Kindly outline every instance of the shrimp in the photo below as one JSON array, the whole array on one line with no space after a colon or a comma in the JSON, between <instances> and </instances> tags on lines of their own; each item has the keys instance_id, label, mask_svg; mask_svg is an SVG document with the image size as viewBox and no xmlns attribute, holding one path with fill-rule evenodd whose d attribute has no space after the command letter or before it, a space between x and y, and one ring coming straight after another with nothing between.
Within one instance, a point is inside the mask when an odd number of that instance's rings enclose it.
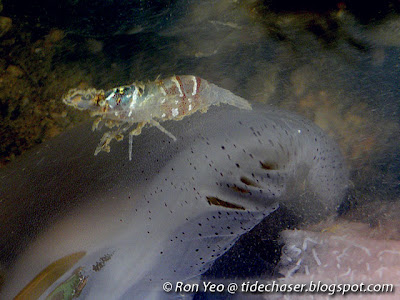
<instances>
[{"instance_id":1,"label":"shrimp","mask_svg":"<svg viewBox=\"0 0 400 300\"><path fill-rule=\"evenodd\" d=\"M197 76L183 75L181 76L173 76L164 80L157 79L149 83L136 82L131 85L118 87L107 91L91 88L86 90L72 89L63 97L63 102L68 105L80 110L88 110L92 116L98 116L92 125L92 130L100 129L103 122L106 127L117 129L106 132L101 139L95 151L94 156L102 151L110 152L110 142L114 139L118 141L123 140L125 133L137 122L136 128L129 130L129 160L132 160L132 148L133 136L141 134L142 129L147 125L156 127L176 142L176 137L159 123L169 120L177 121L198 111L205 113L211 105L228 104L242 109L251 110L251 106L248 101Z\"/></svg>"}]
</instances>

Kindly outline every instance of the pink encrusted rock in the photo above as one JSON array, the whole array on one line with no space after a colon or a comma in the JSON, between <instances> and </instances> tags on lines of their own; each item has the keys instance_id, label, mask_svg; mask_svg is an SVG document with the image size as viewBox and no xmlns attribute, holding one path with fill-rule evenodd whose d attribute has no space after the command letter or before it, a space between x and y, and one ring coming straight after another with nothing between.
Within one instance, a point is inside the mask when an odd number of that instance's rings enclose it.
<instances>
[{"instance_id":1,"label":"pink encrusted rock","mask_svg":"<svg viewBox=\"0 0 400 300\"><path fill-rule=\"evenodd\" d=\"M393 284L393 291L386 293L370 293L360 292L354 293L350 292L346 293L346 299L360 298L367 299L399 299L395 292L400 286L400 241L370 239L364 232L368 230L367 225L358 223L346 223L339 227L338 232L332 233L316 232L301 230L286 230L281 233L281 237L285 245L282 250L282 254L279 269L280 273L285 276L281 283L306 283L308 288L310 282L330 285L334 283L341 284L357 284L364 283L364 289L370 284ZM324 293L281 294L290 298L313 299L323 299L328 298L329 290ZM342 293L338 292L334 294L342 297Z\"/></svg>"}]
</instances>

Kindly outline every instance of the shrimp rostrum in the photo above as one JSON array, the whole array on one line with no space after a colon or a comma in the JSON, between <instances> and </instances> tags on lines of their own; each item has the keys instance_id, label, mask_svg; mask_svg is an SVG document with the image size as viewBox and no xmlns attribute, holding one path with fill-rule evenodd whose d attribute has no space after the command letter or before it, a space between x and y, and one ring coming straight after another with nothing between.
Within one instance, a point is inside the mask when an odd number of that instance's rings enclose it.
<instances>
[{"instance_id":1,"label":"shrimp rostrum","mask_svg":"<svg viewBox=\"0 0 400 300\"><path fill-rule=\"evenodd\" d=\"M176 137L162 126L161 122L169 120L179 120L198 111L205 113L211 105L218 105L222 103L232 105L241 109L251 110L251 104L244 99L199 77L186 75L182 76L174 76L164 80L157 80L145 84L138 82L131 85L114 88L108 91L97 90L93 88L85 90L71 89L63 98L64 103L80 110L89 110L92 116L97 116L92 128L94 130L98 129L102 123L112 130L104 134L94 153L96 155L101 151L110 152L109 144L114 139L118 141L122 140L127 132L129 137L129 157L131 161L132 143L132 137L141 133L143 127L147 125L156 127L175 141ZM136 127L132 129L132 126L137 123Z\"/></svg>"}]
</instances>

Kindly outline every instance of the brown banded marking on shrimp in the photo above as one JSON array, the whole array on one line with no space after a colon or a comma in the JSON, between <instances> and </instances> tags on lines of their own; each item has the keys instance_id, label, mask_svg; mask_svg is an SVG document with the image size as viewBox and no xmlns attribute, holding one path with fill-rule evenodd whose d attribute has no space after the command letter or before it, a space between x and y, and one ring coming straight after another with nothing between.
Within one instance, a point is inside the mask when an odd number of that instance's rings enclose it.
<instances>
[{"instance_id":1,"label":"brown banded marking on shrimp","mask_svg":"<svg viewBox=\"0 0 400 300\"><path fill-rule=\"evenodd\" d=\"M107 91L92 89L84 90L72 89L63 98L64 103L80 110L89 110L92 116L98 116L94 122L92 130L100 129L103 121L108 128L118 127L117 129L106 132L101 139L95 151L95 156L101 151L110 152L110 142L114 139L118 141L123 139L124 133L128 131L130 145L129 159L131 160L132 136L141 134L142 128L147 125L156 127L175 141L176 137L162 126L159 122L170 120L178 121L198 111L205 113L211 105L218 105L222 103L229 104L242 109L251 109L251 105L244 99L235 95L229 91L208 82L196 76L188 75L177 76L161 80L157 79L152 82L145 83L138 82L131 85L118 87ZM137 122L136 129L129 130Z\"/></svg>"},{"instance_id":2,"label":"brown banded marking on shrimp","mask_svg":"<svg viewBox=\"0 0 400 300\"><path fill-rule=\"evenodd\" d=\"M161 98L160 104L162 112L161 116L163 120L180 120L184 117L192 114L201 108L202 100L198 92L201 85L201 78L194 76L183 76L185 80L182 80L180 76L174 76L165 81L160 81L157 83L164 97Z\"/></svg>"}]
</instances>

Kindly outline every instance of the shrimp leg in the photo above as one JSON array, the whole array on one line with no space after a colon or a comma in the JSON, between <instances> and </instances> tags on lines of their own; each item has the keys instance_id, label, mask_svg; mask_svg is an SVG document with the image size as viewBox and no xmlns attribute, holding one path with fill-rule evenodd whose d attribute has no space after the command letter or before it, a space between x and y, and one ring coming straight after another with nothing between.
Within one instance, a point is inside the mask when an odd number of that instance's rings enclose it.
<instances>
[{"instance_id":1,"label":"shrimp leg","mask_svg":"<svg viewBox=\"0 0 400 300\"><path fill-rule=\"evenodd\" d=\"M143 127L148 123L156 127L161 131L166 134L172 139L175 141L177 140L175 136L164 128L163 126L159 124L160 123L154 120L150 120L149 122L142 122L138 123L137 127L129 133L129 160L132 160L132 150L133 136L140 135Z\"/></svg>"},{"instance_id":2,"label":"shrimp leg","mask_svg":"<svg viewBox=\"0 0 400 300\"><path fill-rule=\"evenodd\" d=\"M146 124L148 122L140 122L135 129L132 130L129 134L129 161L133 160L132 159L132 150L133 138L134 134L136 136L141 134L142 129Z\"/></svg>"},{"instance_id":3,"label":"shrimp leg","mask_svg":"<svg viewBox=\"0 0 400 300\"><path fill-rule=\"evenodd\" d=\"M97 155L100 151L110 152L110 145L109 147L110 142L114 139L117 141L122 141L124 137L123 133L127 131L132 125L132 123L128 124L128 126L123 127L117 122L116 124L115 122L113 123L108 124L108 127L112 128L112 127L116 126L120 127L117 130L106 132L101 139L95 151L94 155ZM130 141L132 135L139 135L141 132L142 127L147 123L145 122L140 122L137 127L129 133Z\"/></svg>"},{"instance_id":4,"label":"shrimp leg","mask_svg":"<svg viewBox=\"0 0 400 300\"><path fill-rule=\"evenodd\" d=\"M156 127L161 131L167 135L174 141L178 140L177 139L172 133L167 130L161 125L160 124L160 123L152 119L152 120L149 121L150 124Z\"/></svg>"},{"instance_id":5,"label":"shrimp leg","mask_svg":"<svg viewBox=\"0 0 400 300\"><path fill-rule=\"evenodd\" d=\"M96 156L99 152L104 151L108 153L110 152L110 147L109 145L113 138L114 139L117 135L119 133L115 132L106 132L101 139L95 151L94 155Z\"/></svg>"}]
</instances>

